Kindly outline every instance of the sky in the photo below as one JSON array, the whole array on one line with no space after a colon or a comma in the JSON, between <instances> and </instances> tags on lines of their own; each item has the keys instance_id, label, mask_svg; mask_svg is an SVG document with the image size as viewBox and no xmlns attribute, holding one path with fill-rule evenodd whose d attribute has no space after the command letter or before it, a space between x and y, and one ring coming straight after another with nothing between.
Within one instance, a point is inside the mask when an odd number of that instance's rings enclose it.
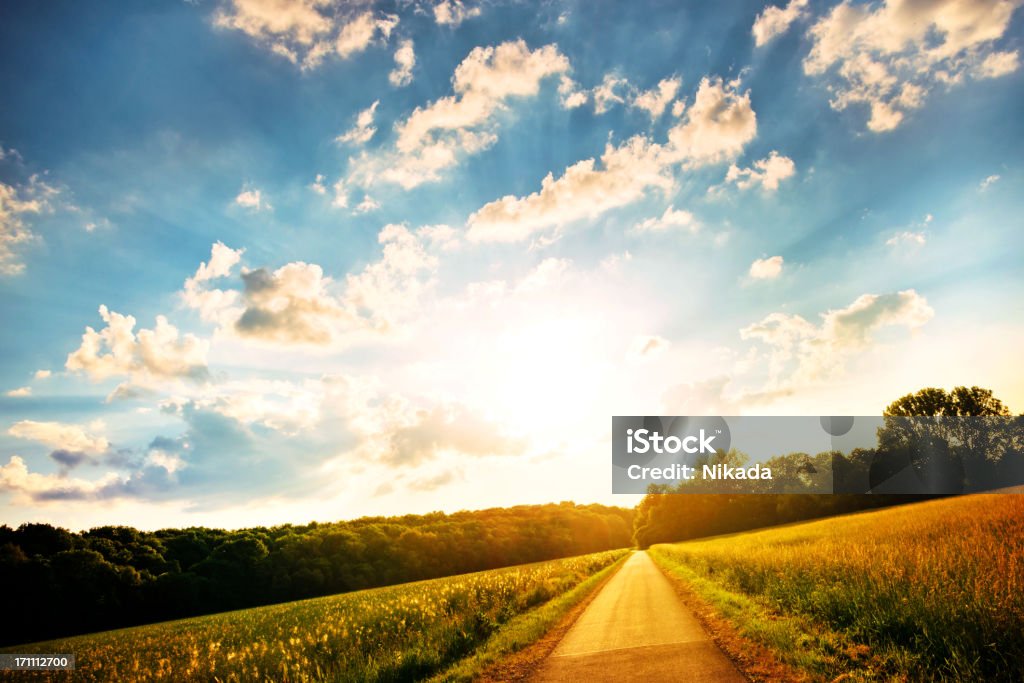
<instances>
[{"instance_id":1,"label":"sky","mask_svg":"<svg viewBox=\"0 0 1024 683\"><path fill-rule=\"evenodd\" d=\"M241 527L569 500L634 505L637 497L611 495L610 438L612 415L876 415L892 400L926 386L981 385L1018 412L1024 411L1024 186L1024 15L1019 0L623 2L241 0L6 3L0 19L0 523L49 522L78 530L98 525Z\"/></svg>"}]
</instances>

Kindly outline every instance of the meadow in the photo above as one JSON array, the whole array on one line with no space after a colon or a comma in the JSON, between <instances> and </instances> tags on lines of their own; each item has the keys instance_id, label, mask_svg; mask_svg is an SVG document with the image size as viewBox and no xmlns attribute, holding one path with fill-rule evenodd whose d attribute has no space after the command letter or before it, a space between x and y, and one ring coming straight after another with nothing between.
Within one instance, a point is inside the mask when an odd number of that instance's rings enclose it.
<instances>
[{"instance_id":1,"label":"meadow","mask_svg":"<svg viewBox=\"0 0 1024 683\"><path fill-rule=\"evenodd\" d=\"M6 651L75 653L77 660L75 673L35 674L36 679L90 681L408 681L432 677L475 651L509 622L529 615L534 609L588 582L629 552L619 550L294 602L19 646ZM22 681L33 674L6 674Z\"/></svg>"},{"instance_id":2,"label":"meadow","mask_svg":"<svg viewBox=\"0 0 1024 683\"><path fill-rule=\"evenodd\" d=\"M976 495L945 499L754 532L651 547L650 554L664 570L681 579L744 636L768 648L779 659L814 680L1024 680L1024 495Z\"/></svg>"}]
</instances>

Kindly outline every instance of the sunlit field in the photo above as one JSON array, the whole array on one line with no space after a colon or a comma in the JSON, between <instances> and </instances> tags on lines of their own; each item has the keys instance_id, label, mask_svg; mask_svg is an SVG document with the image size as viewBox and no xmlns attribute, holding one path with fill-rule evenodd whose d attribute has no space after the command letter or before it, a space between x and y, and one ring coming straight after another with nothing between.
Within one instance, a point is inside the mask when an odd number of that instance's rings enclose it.
<instances>
[{"instance_id":1,"label":"sunlit field","mask_svg":"<svg viewBox=\"0 0 1024 683\"><path fill-rule=\"evenodd\" d=\"M741 633L770 647L785 661L826 681L846 673L857 679L938 679L975 681L1024 680L1024 495L987 495L940 500L775 529L678 544L653 546L650 553L663 567L682 578L737 626Z\"/></svg>"},{"instance_id":2,"label":"sunlit field","mask_svg":"<svg viewBox=\"0 0 1024 683\"><path fill-rule=\"evenodd\" d=\"M84 681L321 681L409 681L429 677L473 651L512 618L559 596L622 557L629 551L619 550L508 568L157 624L17 647L9 651L75 653L78 669L72 674L49 674L50 679Z\"/></svg>"}]
</instances>

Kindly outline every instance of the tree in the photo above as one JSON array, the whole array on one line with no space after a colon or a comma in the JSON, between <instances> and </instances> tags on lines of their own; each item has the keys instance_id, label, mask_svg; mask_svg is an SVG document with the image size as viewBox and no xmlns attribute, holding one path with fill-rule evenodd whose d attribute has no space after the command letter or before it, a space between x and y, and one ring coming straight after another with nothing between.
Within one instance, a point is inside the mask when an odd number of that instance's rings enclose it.
<instances>
[{"instance_id":1,"label":"tree","mask_svg":"<svg viewBox=\"0 0 1024 683\"><path fill-rule=\"evenodd\" d=\"M893 485L905 492L908 486L920 485L920 492L938 494L984 490L1017 483L1015 472L1020 468L1021 420L1012 418L1009 409L987 388L959 386L948 392L939 388L926 388L896 400L883 411L885 423L878 433L878 457L871 466L872 489Z\"/></svg>"},{"instance_id":2,"label":"tree","mask_svg":"<svg viewBox=\"0 0 1024 683\"><path fill-rule=\"evenodd\" d=\"M994 397L992 391L975 386L969 387L959 386L948 392L940 388L926 388L904 396L891 403L883 412L883 416L903 417L964 416L1011 416L1010 411L1000 400Z\"/></svg>"}]
</instances>

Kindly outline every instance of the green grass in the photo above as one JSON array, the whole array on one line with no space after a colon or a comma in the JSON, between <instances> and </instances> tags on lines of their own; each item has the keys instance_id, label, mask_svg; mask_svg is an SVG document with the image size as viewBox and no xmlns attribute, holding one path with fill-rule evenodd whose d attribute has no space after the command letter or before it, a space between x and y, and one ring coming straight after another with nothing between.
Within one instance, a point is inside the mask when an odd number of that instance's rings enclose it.
<instances>
[{"instance_id":1,"label":"green grass","mask_svg":"<svg viewBox=\"0 0 1024 683\"><path fill-rule=\"evenodd\" d=\"M744 635L772 649L781 660L823 681L845 675L848 679L945 680L967 681L1024 680L1024 496L1004 495L954 498L755 532L677 544L654 546L649 553L661 567L689 584Z\"/></svg>"},{"instance_id":2,"label":"green grass","mask_svg":"<svg viewBox=\"0 0 1024 683\"><path fill-rule=\"evenodd\" d=\"M481 666L539 636L563 613L581 585L596 583L598 574L628 554L627 549L233 612L8 648L12 652L74 653L77 658L74 681L406 681L427 679L470 655L484 643L489 643L475 666ZM453 679L474 668L471 664L452 673ZM73 680L69 674L56 674L53 680Z\"/></svg>"},{"instance_id":3,"label":"green grass","mask_svg":"<svg viewBox=\"0 0 1024 683\"><path fill-rule=\"evenodd\" d=\"M431 679L431 683L467 683L487 668L505 656L523 649L542 637L553 627L574 607L582 601L607 577L620 567L629 554L623 554L618 560L581 582L577 586L537 608L519 615L511 620L468 657L461 660L452 667Z\"/></svg>"}]
</instances>

